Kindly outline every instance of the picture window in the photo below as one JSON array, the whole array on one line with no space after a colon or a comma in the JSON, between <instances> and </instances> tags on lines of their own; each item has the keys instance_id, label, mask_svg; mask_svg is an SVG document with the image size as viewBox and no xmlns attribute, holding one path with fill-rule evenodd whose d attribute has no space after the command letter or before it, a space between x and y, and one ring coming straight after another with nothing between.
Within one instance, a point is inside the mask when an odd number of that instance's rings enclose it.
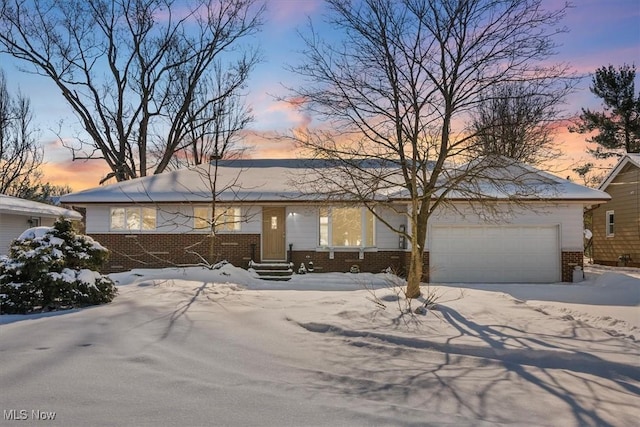
<instances>
[{"instance_id":1,"label":"picture window","mask_svg":"<svg viewBox=\"0 0 640 427\"><path fill-rule=\"evenodd\" d=\"M156 229L156 208L136 207L119 207L110 209L110 229L116 231L150 231Z\"/></svg>"},{"instance_id":2,"label":"picture window","mask_svg":"<svg viewBox=\"0 0 640 427\"><path fill-rule=\"evenodd\" d=\"M366 208L346 207L342 208L336 207L331 208L321 208L319 219L319 245L323 247L371 247L375 246L375 222L373 213Z\"/></svg>"}]
</instances>

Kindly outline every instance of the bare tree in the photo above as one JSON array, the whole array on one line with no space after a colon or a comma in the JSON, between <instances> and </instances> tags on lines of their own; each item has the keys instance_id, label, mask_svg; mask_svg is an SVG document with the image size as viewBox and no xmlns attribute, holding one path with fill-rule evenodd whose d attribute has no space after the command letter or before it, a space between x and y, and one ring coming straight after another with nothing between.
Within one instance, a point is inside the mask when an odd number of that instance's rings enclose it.
<instances>
[{"instance_id":1,"label":"bare tree","mask_svg":"<svg viewBox=\"0 0 640 427\"><path fill-rule=\"evenodd\" d=\"M47 77L56 85L77 116L86 136L79 138L71 148L75 159L103 159L112 171L106 179L113 178L119 181L164 171L194 125L191 106L197 95L208 89L202 83L214 68L225 71L224 85L216 92L207 94L214 103L236 95L259 58L257 51L243 48L240 43L259 29L264 8L257 0L34 0L6 0L0 8L0 49L26 63L25 70ZM196 121L206 120L206 116L198 115ZM149 156L151 150L157 157Z\"/></svg>"},{"instance_id":2,"label":"bare tree","mask_svg":"<svg viewBox=\"0 0 640 427\"><path fill-rule=\"evenodd\" d=\"M472 149L480 155L493 154L502 155L525 163L537 165L555 159L561 154L553 139L553 126L560 118L559 106L571 88L569 85L558 86L557 91L539 90L537 80L526 82L506 82L488 89L487 94L480 96L480 102L472 120L475 137L472 141Z\"/></svg>"},{"instance_id":3,"label":"bare tree","mask_svg":"<svg viewBox=\"0 0 640 427\"><path fill-rule=\"evenodd\" d=\"M203 79L203 84L188 109L185 119L189 124L188 129L182 144L177 147L176 154L171 160L172 167L180 167L198 165L213 159L231 159L239 157L248 148L241 144L242 132L253 119L251 111L244 102L243 95L238 92L223 95L229 85L229 80L233 80L235 76L223 73L221 69L216 67L214 76Z\"/></svg>"},{"instance_id":4,"label":"bare tree","mask_svg":"<svg viewBox=\"0 0 640 427\"><path fill-rule=\"evenodd\" d=\"M370 0L354 1L328 0L331 23L343 38L338 42L323 41L312 29L306 38L305 63L292 69L307 80L292 92L292 101L304 100L301 107L320 122L316 129L298 130L293 138L316 158L325 158L335 165L329 177L318 170L320 186L362 202L376 214L376 206L385 200L381 195L395 194L403 200L408 200L408 229L405 233L394 224L386 225L407 237L411 245L411 255L407 280L407 298L420 296L420 283L423 276L423 256L429 218L451 193L466 185L470 191L480 186L467 184L473 176L478 183L483 170L493 170L491 161L474 161L475 152L469 149L471 140L476 137L471 120L486 93L505 82L537 82L537 95L543 96L556 89L555 85L567 72L566 66L546 63L553 51L552 37L561 30L556 28L568 6L546 11L541 0L406 0L402 1ZM378 162L378 168L362 167L363 163Z\"/></svg>"},{"instance_id":5,"label":"bare tree","mask_svg":"<svg viewBox=\"0 0 640 427\"><path fill-rule=\"evenodd\" d=\"M38 185L41 177L40 167L43 159L43 150L36 140L36 131L33 127L32 120L33 118L29 99L19 93L14 97L9 93L4 72L0 69L0 193L21 197Z\"/></svg>"}]
</instances>

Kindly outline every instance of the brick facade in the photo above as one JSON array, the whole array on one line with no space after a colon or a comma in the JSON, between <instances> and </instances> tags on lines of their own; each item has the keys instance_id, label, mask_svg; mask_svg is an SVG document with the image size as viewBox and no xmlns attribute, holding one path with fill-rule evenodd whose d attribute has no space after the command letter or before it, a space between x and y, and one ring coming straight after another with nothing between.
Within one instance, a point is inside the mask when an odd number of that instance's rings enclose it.
<instances>
[{"instance_id":1,"label":"brick facade","mask_svg":"<svg viewBox=\"0 0 640 427\"><path fill-rule=\"evenodd\" d=\"M180 265L194 265L200 261L199 255L204 257L210 262L226 260L237 266L246 268L250 260L261 261L260 234L220 234L215 237L213 253L209 254L210 236L202 234L106 234L91 234L91 237L110 250L110 257L102 272L106 273L130 270L136 268L159 268ZM404 275L410 258L410 252L402 251L388 251L364 252L363 259L359 258L360 253L356 251L335 251L331 260L329 251L294 251L289 256L295 266L312 261L317 272L348 272L353 265L357 265L361 271L378 273L390 267L399 274ZM425 280L428 280L428 253L425 253L424 262Z\"/></svg>"},{"instance_id":2,"label":"brick facade","mask_svg":"<svg viewBox=\"0 0 640 427\"><path fill-rule=\"evenodd\" d=\"M363 259L359 259L359 252L335 252L332 260L329 252L303 251L294 251L290 257L296 269L304 262L307 265L312 260L316 272L348 272L353 265L357 265L362 272L368 272L377 273L391 267L394 272L401 276L406 276L407 268L410 261L411 253L407 251L390 251L364 252ZM429 252L425 252L423 256L423 282L429 282Z\"/></svg>"},{"instance_id":3,"label":"brick facade","mask_svg":"<svg viewBox=\"0 0 640 427\"><path fill-rule=\"evenodd\" d=\"M562 252L562 282L573 282L573 273L575 266L579 266L583 267L584 256L583 252Z\"/></svg>"},{"instance_id":4,"label":"brick facade","mask_svg":"<svg viewBox=\"0 0 640 427\"><path fill-rule=\"evenodd\" d=\"M291 255L291 260L296 268L302 263L308 264L312 260L316 272L348 272L352 266L357 265L361 272L369 272L378 273L390 267L401 275L404 272L406 261L405 251L389 251L367 252L363 252L363 259L359 258L360 253L356 251L351 252L335 251L331 260L329 252L303 251L296 251L294 250Z\"/></svg>"},{"instance_id":5,"label":"brick facade","mask_svg":"<svg viewBox=\"0 0 640 427\"><path fill-rule=\"evenodd\" d=\"M91 234L91 237L110 250L110 257L108 263L102 268L103 272L114 272L139 268L156 268L180 265L193 265L201 261L197 253L211 262L227 260L237 266L246 267L252 256L259 259L260 253L260 234L220 234L215 236L213 251L210 247L211 237L204 234Z\"/></svg>"},{"instance_id":6,"label":"brick facade","mask_svg":"<svg viewBox=\"0 0 640 427\"><path fill-rule=\"evenodd\" d=\"M226 260L237 266L246 268L250 260L260 262L260 234L221 234L216 236L212 253L210 255L210 236L202 234L91 234L92 237L110 250L110 259L103 269L103 273L115 272L137 268L158 268L179 265L194 265L200 261L198 254L205 257L210 262ZM302 263L307 264L312 261L317 272L348 272L353 265L357 265L362 272L378 273L390 267L400 275L405 275L411 254L406 251L388 251L364 252L361 260L359 251L335 251L331 259L329 251L294 251L288 255L296 268ZM562 252L562 281L571 282L573 278L573 270L576 265L583 266L583 252ZM425 252L423 258L423 282L429 282L429 252Z\"/></svg>"}]
</instances>

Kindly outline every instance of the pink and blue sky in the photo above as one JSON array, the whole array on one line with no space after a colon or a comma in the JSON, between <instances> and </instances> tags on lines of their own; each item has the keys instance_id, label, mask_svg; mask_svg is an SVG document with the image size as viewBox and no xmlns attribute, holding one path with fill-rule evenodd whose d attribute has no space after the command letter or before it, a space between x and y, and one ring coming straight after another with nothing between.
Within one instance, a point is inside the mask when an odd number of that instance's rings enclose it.
<instances>
[{"instance_id":1,"label":"pink and blue sky","mask_svg":"<svg viewBox=\"0 0 640 427\"><path fill-rule=\"evenodd\" d=\"M266 0L267 8L264 27L256 40L261 46L264 60L253 72L247 92L247 99L255 117L247 137L255 147L250 156L257 158L272 158L295 157L295 153L287 143L261 137L276 132L285 132L308 122L309 118L298 113L288 104L276 101L274 96L284 94L283 84L295 85L295 76L286 71L283 65L296 63L301 44L296 31L305 29L309 16L315 24L320 24L324 7L322 0ZM555 39L559 45L556 61L569 63L578 74L587 74L604 65L640 64L640 0L575 0L564 22L569 31ZM7 55L0 55L0 66L4 70L11 89L18 89L30 98L35 115L34 124L40 129L41 140L45 148L46 163L43 167L45 181L60 185L68 184L76 191L96 185L108 171L101 161L72 162L70 152L59 143L56 133L62 120L61 134L62 138L73 138L77 128L74 116L55 86L44 77L24 73L17 70L18 63ZM583 135L570 134L561 125L554 139L566 154L562 162L565 166L588 159ZM586 77L579 85L576 91L568 100L565 110L570 114L577 114L581 107L599 108L600 102L589 92L590 78ZM550 7L555 7L563 0L545 0ZM637 82L636 93L640 87Z\"/></svg>"}]
</instances>

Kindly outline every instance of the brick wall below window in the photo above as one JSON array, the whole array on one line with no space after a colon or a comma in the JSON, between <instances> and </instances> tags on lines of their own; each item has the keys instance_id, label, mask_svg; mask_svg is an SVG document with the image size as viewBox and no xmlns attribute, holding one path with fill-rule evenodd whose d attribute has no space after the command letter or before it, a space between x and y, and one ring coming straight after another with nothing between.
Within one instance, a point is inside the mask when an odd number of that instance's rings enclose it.
<instances>
[{"instance_id":1,"label":"brick wall below window","mask_svg":"<svg viewBox=\"0 0 640 427\"><path fill-rule=\"evenodd\" d=\"M364 258L359 260L359 252L341 252L335 251L332 260L329 252L303 251L297 251L293 250L291 259L294 264L294 271L297 271L301 263L308 265L309 261L312 261L316 272L348 272L353 265L357 265L362 272L367 272L378 273L390 267L398 275L405 277L410 260L411 253L406 251L388 251L364 252ZM428 283L429 277L429 252L425 252L423 258L423 281Z\"/></svg>"},{"instance_id":2,"label":"brick wall below window","mask_svg":"<svg viewBox=\"0 0 640 427\"><path fill-rule=\"evenodd\" d=\"M91 237L110 250L110 257L108 262L102 269L104 273L114 272L139 268L158 268L179 265L193 265L200 262L200 255L212 263L222 260L226 260L237 266L246 267L253 256L255 260L260 258L260 234L219 234L215 236L213 251L210 247L211 237L205 234L91 234Z\"/></svg>"},{"instance_id":3,"label":"brick wall below window","mask_svg":"<svg viewBox=\"0 0 640 427\"><path fill-rule=\"evenodd\" d=\"M296 271L303 262L306 266L312 260L316 272L349 272L352 266L357 265L361 272L369 272L378 273L390 267L395 271L401 274L404 272L405 260L405 251L389 251L367 252L363 253L363 259L359 259L359 251L349 252L335 251L331 260L329 252L303 251L297 251L293 250L291 257Z\"/></svg>"}]
</instances>

